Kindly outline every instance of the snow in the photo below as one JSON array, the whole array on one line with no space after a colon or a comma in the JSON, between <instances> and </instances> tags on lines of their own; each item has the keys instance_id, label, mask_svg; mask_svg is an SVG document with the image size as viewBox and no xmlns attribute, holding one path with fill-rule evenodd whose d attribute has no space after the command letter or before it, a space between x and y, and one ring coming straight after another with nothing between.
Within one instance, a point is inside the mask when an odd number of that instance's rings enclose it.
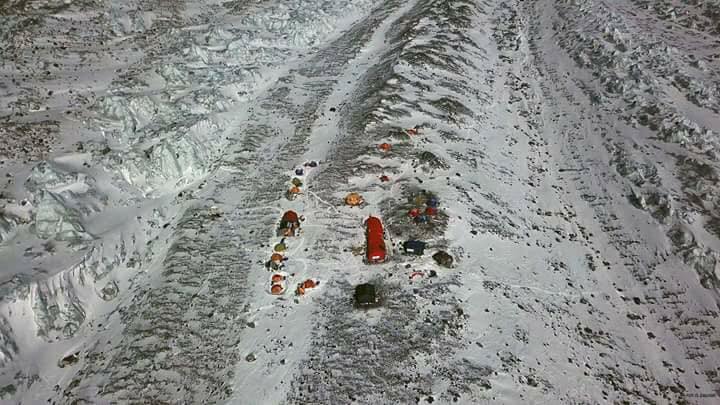
<instances>
[{"instance_id":1,"label":"snow","mask_svg":"<svg viewBox=\"0 0 720 405\"><path fill-rule=\"evenodd\" d=\"M0 113L3 117L0 174L7 181L0 200L0 397L8 403L124 402L217 403L705 403L718 395L720 254L717 145L720 116L715 2L650 1L293 0L289 1L137 2L10 2L0 18ZM270 275L264 266L278 240L274 230L283 212L292 209L304 216L301 235L286 239L286 295L270 295ZM374 266L363 263L364 219L378 215L386 227L390 260ZM407 213L427 191L439 197L439 214L428 224L415 224ZM367 282L377 285L383 305L366 311L353 307L354 285ZM414 238L428 243L423 256L403 255L400 244ZM292 296L298 283L311 277L321 284L301 297ZM431 256L442 249L454 258L452 269L439 266ZM304 183L297 199L284 198L294 176ZM342 203L348 192L359 192L366 203L354 208Z\"/></svg>"}]
</instances>

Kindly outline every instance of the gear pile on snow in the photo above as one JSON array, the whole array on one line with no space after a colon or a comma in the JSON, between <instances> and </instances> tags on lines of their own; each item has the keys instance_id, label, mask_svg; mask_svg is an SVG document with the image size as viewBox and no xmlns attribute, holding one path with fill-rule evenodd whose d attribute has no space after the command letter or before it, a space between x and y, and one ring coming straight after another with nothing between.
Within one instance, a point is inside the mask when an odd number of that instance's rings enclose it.
<instances>
[{"instance_id":1,"label":"gear pile on snow","mask_svg":"<svg viewBox=\"0 0 720 405\"><path fill-rule=\"evenodd\" d=\"M416 224L425 224L429 223L437 216L438 212L439 200L435 195L424 193L417 196L413 199L414 206L408 213L408 214Z\"/></svg>"}]
</instances>

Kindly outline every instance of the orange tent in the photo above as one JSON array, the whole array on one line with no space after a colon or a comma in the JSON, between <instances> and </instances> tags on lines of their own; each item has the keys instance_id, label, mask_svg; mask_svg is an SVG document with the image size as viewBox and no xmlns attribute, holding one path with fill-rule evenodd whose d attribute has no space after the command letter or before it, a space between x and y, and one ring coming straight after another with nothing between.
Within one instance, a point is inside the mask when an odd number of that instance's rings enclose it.
<instances>
[{"instance_id":1,"label":"orange tent","mask_svg":"<svg viewBox=\"0 0 720 405\"><path fill-rule=\"evenodd\" d=\"M273 284L270 290L272 295L281 295L284 291L284 287L280 284Z\"/></svg>"},{"instance_id":2,"label":"orange tent","mask_svg":"<svg viewBox=\"0 0 720 405\"><path fill-rule=\"evenodd\" d=\"M353 206L357 206L363 203L364 201L361 195L355 192L352 192L347 195L344 200L346 205Z\"/></svg>"},{"instance_id":3,"label":"orange tent","mask_svg":"<svg viewBox=\"0 0 720 405\"><path fill-rule=\"evenodd\" d=\"M311 289L316 287L320 284L319 283L312 279L308 279L303 282L299 284L296 290L296 294L299 295L304 295L307 289Z\"/></svg>"}]
</instances>

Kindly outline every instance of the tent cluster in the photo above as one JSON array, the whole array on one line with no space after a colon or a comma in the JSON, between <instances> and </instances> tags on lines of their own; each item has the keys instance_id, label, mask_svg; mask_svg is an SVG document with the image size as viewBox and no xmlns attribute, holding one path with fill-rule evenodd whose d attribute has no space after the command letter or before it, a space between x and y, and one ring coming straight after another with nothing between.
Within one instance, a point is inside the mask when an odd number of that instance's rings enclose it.
<instances>
[{"instance_id":1,"label":"tent cluster","mask_svg":"<svg viewBox=\"0 0 720 405\"><path fill-rule=\"evenodd\" d=\"M268 270L272 272L270 279L270 293L274 295L282 295L286 292L288 279L289 275L283 271L285 262L289 259L286 255L287 249L286 241L285 237L291 237L299 235L300 225L303 218L293 211L289 210L283 214L277 229L277 234L284 237L273 248L273 252L265 265ZM299 295L305 295L306 291L316 287L321 283L315 279L306 279L298 284L294 294Z\"/></svg>"},{"instance_id":2,"label":"tent cluster","mask_svg":"<svg viewBox=\"0 0 720 405\"><path fill-rule=\"evenodd\" d=\"M299 178L304 175L306 170L309 168L314 168L318 166L318 163L315 161L309 161L311 162L306 162L303 166L295 169L294 173L296 177L292 178L290 186L286 193L286 198L289 200L294 200L298 195L302 194L303 181Z\"/></svg>"},{"instance_id":3,"label":"tent cluster","mask_svg":"<svg viewBox=\"0 0 720 405\"><path fill-rule=\"evenodd\" d=\"M284 213L279 222L276 234L282 238L274 247L270 258L266 263L266 268L271 272L270 283L270 293L274 295L282 295L287 291L289 275L283 271L287 257L286 238L299 236L304 218L290 209ZM382 220L378 216L369 215L365 221L365 254L364 263L369 264L377 264L387 262L388 252L386 241L386 234ZM435 195L424 192L414 198L408 215L416 225L431 223L438 214L439 200ZM382 304L376 286L366 283L356 286L355 297L356 306L366 308ZM307 170L318 166L317 162L311 161L294 170L294 176L291 181L291 185L286 194L288 199L293 200L302 194L303 178ZM407 255L423 256L428 244L419 240L408 240L402 243L402 252ZM320 285L320 281L310 278L297 283L294 291L296 295L301 296ZM365 200L358 192L351 192L345 196L343 203L350 207L364 206ZM437 251L432 257L440 266L451 267L454 258L444 251ZM380 151L387 153L393 148L390 143L383 143L377 146ZM404 129L407 135L414 136L419 134L419 127ZM423 271L413 271L409 276L411 280L424 275ZM378 179L382 182L390 182L388 175L381 175ZM436 271L430 271L430 278L436 275Z\"/></svg>"},{"instance_id":4,"label":"tent cluster","mask_svg":"<svg viewBox=\"0 0 720 405\"><path fill-rule=\"evenodd\" d=\"M389 257L385 241L386 237L381 218L370 216L365 220L366 234L365 264L385 263ZM407 214L416 225L431 223L437 216L440 203L438 197L430 193L424 192L414 198L412 207ZM375 286L369 283L365 283L356 286L354 297L356 307L361 308L374 307L381 304L381 300ZM402 252L407 255L423 256L427 248L427 243L423 241L410 239L401 244ZM439 249L432 257L438 265L450 268L453 262L452 256ZM345 199L345 205L356 206L364 202L361 196L356 193L349 193ZM403 130L408 136L415 136L421 132L418 126ZM378 145L379 150L386 153L392 149L392 145L388 143L383 143ZM423 271L413 271L409 276L410 280L425 276ZM386 175L381 175L379 179L383 182L389 182L390 178ZM438 274L434 269L429 272L429 277L434 277Z\"/></svg>"},{"instance_id":5,"label":"tent cluster","mask_svg":"<svg viewBox=\"0 0 720 405\"><path fill-rule=\"evenodd\" d=\"M301 223L305 220L303 216L299 215L293 210L288 210L282 215L276 230L276 235L282 238L278 243L274 245L270 258L265 264L266 269L271 272L270 281L270 293L274 295L284 295L288 288L288 279L295 274L289 274L284 271L285 263L288 259L286 255L288 249L286 243L286 238L297 237L301 231ZM298 196L302 194L301 188L303 184L301 177L305 175L307 170L317 167L319 163L311 161L306 163L301 167L295 169L290 188L286 193L286 197L290 200L294 200ZM320 281L313 279L307 279L297 284L295 291L296 295L305 295L308 290L315 288L320 285Z\"/></svg>"},{"instance_id":6,"label":"tent cluster","mask_svg":"<svg viewBox=\"0 0 720 405\"><path fill-rule=\"evenodd\" d=\"M274 246L270 259L266 263L266 267L269 271L273 271L270 277L270 293L274 295L283 295L287 288L286 282L287 274L283 271L284 263L287 259L284 254L287 249L284 237L279 243Z\"/></svg>"}]
</instances>

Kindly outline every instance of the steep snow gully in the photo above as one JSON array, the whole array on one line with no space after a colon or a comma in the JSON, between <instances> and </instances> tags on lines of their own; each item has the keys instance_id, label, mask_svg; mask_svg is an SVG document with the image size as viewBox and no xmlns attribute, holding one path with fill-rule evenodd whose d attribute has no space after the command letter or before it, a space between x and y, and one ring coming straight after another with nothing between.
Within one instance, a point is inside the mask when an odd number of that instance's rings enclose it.
<instances>
[{"instance_id":1,"label":"steep snow gully","mask_svg":"<svg viewBox=\"0 0 720 405\"><path fill-rule=\"evenodd\" d=\"M6 183L0 195L0 393L2 403L209 403L254 404L547 403L708 404L720 402L720 214L720 184L720 3L716 0L439 0L71 1L10 1L0 4L0 174ZM279 240L274 231L283 212L291 209L304 216L301 234L285 239L287 293L272 296L266 262ZM390 259L382 264L363 264L364 218L378 215L386 226ZM382 305L366 310L353 306L354 286L367 281L377 286ZM439 211L425 224L407 215L429 194L439 197ZM403 255L401 243L416 238L428 244L422 256ZM308 278L320 280L319 287L294 297L294 285ZM440 249L451 254L454 264L443 268L431 258ZM365 202L356 208L343 205L348 192L360 192ZM294 176L303 183L296 198L286 198Z\"/></svg>"}]
</instances>

